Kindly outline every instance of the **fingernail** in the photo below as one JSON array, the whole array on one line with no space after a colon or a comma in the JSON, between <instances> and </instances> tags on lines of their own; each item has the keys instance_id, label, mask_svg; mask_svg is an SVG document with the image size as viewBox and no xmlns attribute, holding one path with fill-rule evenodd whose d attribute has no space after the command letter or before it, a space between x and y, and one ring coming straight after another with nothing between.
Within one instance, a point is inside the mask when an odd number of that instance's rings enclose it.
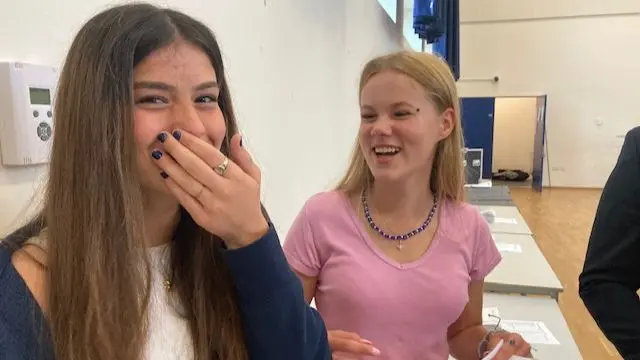
<instances>
[{"instance_id":1,"label":"fingernail","mask_svg":"<svg viewBox=\"0 0 640 360\"><path fill-rule=\"evenodd\" d=\"M168 174L166 172L162 171L160 174L162 178L166 179L167 177L168 179Z\"/></svg>"},{"instance_id":2,"label":"fingernail","mask_svg":"<svg viewBox=\"0 0 640 360\"><path fill-rule=\"evenodd\" d=\"M178 130L174 130L172 134L173 136L176 140L180 140L181 136L181 132Z\"/></svg>"},{"instance_id":3,"label":"fingernail","mask_svg":"<svg viewBox=\"0 0 640 360\"><path fill-rule=\"evenodd\" d=\"M374 347L372 350L372 355L377 356L381 354L380 350Z\"/></svg>"},{"instance_id":4,"label":"fingernail","mask_svg":"<svg viewBox=\"0 0 640 360\"><path fill-rule=\"evenodd\" d=\"M154 159L159 160L162 156L162 152L158 150L154 150L151 154Z\"/></svg>"},{"instance_id":5,"label":"fingernail","mask_svg":"<svg viewBox=\"0 0 640 360\"><path fill-rule=\"evenodd\" d=\"M365 344L372 345L372 342L368 340L364 339L360 339L360 343L361 342Z\"/></svg>"},{"instance_id":6,"label":"fingernail","mask_svg":"<svg viewBox=\"0 0 640 360\"><path fill-rule=\"evenodd\" d=\"M243 145L243 139L241 136L240 139L239 143L242 148Z\"/></svg>"},{"instance_id":7,"label":"fingernail","mask_svg":"<svg viewBox=\"0 0 640 360\"><path fill-rule=\"evenodd\" d=\"M162 143L164 143L165 142L167 138L167 134L163 132L159 134L158 133L157 139Z\"/></svg>"}]
</instances>

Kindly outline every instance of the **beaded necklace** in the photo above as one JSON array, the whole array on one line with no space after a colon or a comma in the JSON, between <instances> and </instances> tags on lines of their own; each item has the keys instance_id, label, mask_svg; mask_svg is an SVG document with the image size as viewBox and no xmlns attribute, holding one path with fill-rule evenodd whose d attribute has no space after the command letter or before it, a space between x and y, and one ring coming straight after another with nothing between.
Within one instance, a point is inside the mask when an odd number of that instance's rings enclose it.
<instances>
[{"instance_id":1,"label":"beaded necklace","mask_svg":"<svg viewBox=\"0 0 640 360\"><path fill-rule=\"evenodd\" d=\"M385 239L396 242L396 247L398 250L402 250L404 246L404 241L424 231L429 225L433 218L438 207L438 200L434 197L433 205L425 221L418 227L404 234L396 235L389 234L383 231L374 221L371 215L365 192L362 192L361 201L365 217L370 227Z\"/></svg>"}]
</instances>

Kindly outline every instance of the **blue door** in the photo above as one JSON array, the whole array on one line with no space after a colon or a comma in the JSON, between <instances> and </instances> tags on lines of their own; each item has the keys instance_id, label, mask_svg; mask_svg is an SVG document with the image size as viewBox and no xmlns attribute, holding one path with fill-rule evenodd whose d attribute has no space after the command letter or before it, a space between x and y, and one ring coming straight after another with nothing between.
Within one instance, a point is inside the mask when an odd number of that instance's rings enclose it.
<instances>
[{"instance_id":1,"label":"blue door","mask_svg":"<svg viewBox=\"0 0 640 360\"><path fill-rule=\"evenodd\" d=\"M537 98L537 122L534 140L534 153L532 177L532 188L538 192L542 191L544 168L544 158L546 122L546 110L547 96L545 95Z\"/></svg>"},{"instance_id":2,"label":"blue door","mask_svg":"<svg viewBox=\"0 0 640 360\"><path fill-rule=\"evenodd\" d=\"M494 116L495 98L489 97L484 97L480 98L461 98L461 113L462 129L466 148L483 148L483 160L482 179L491 179L492 175L492 157L494 122Z\"/></svg>"}]
</instances>

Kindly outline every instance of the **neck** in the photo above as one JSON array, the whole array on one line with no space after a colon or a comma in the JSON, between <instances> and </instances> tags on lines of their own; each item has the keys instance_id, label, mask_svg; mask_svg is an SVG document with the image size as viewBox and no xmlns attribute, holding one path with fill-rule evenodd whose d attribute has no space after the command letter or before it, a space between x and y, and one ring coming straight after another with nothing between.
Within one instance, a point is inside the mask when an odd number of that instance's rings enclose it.
<instances>
[{"instance_id":1,"label":"neck","mask_svg":"<svg viewBox=\"0 0 640 360\"><path fill-rule=\"evenodd\" d=\"M369 204L375 208L377 213L390 216L394 218L412 218L423 215L432 207L434 199L431 190L429 179L425 179L421 177L413 179L390 183L380 182L376 181L369 194Z\"/></svg>"},{"instance_id":2,"label":"neck","mask_svg":"<svg viewBox=\"0 0 640 360\"><path fill-rule=\"evenodd\" d=\"M145 195L145 202L144 206L145 210L145 233L144 246L151 247L162 245L171 242L180 217L179 210L179 203L172 197L162 194L153 193Z\"/></svg>"}]
</instances>

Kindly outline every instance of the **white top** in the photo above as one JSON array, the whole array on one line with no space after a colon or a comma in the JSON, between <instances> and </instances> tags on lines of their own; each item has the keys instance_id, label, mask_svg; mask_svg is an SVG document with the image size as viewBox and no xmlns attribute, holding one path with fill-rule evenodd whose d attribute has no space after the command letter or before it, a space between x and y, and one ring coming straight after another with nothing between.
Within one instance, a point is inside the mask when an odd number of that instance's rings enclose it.
<instances>
[{"instance_id":1,"label":"white top","mask_svg":"<svg viewBox=\"0 0 640 360\"><path fill-rule=\"evenodd\" d=\"M148 311L148 339L144 352L144 359L149 360L194 360L194 355L192 341L187 321L179 315L164 285L164 281L169 269L170 243L159 246L147 248L150 262L151 278L150 297ZM35 245L46 251L46 244L42 236L30 238L27 243Z\"/></svg>"},{"instance_id":2,"label":"white top","mask_svg":"<svg viewBox=\"0 0 640 360\"><path fill-rule=\"evenodd\" d=\"M164 286L165 276L168 272L169 244L148 249L151 267L151 279L150 300L148 312L149 331L144 358L150 360L187 360L194 359L193 347L187 321L178 314L170 302L169 294Z\"/></svg>"}]
</instances>

